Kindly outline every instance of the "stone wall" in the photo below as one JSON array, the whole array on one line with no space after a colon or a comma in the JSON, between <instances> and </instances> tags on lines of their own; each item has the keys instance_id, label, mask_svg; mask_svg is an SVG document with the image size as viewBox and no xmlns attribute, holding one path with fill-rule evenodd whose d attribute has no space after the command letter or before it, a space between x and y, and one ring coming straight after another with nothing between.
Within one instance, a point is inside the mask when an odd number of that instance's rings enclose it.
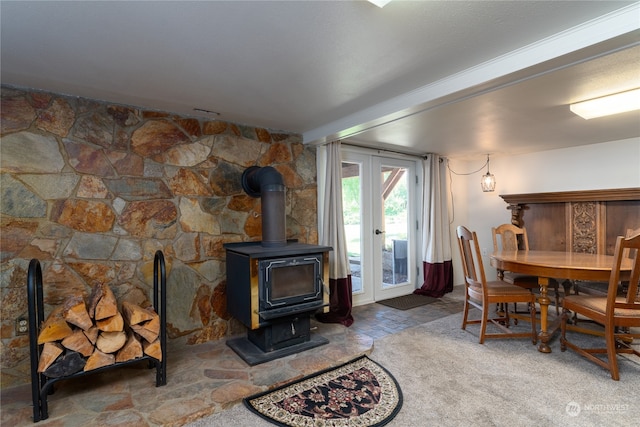
<instances>
[{"instance_id":1,"label":"stone wall","mask_svg":"<svg viewBox=\"0 0 640 427\"><path fill-rule=\"evenodd\" d=\"M315 148L302 145L300 136L219 121L206 120L42 92L2 87L0 237L0 270L2 315L0 357L2 365L2 387L30 381L28 335L15 335L15 319L27 316L26 277L29 260L36 257L43 265L45 314L72 292L88 293L95 282L108 282L119 300L146 305L151 298L153 257L157 249L163 250L167 264L167 319L169 346L195 344L244 332L244 327L226 313L225 253L222 245L227 242L261 240L260 199L247 196L241 188L241 174L249 165L273 166L283 175L286 186L287 238L296 238L303 242L317 243Z\"/></svg>"}]
</instances>

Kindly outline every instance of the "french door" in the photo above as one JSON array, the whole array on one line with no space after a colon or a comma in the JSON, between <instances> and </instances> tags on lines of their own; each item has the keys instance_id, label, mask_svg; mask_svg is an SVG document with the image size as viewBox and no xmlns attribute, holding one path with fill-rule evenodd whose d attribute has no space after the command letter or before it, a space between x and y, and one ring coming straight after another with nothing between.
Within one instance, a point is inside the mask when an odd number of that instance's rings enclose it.
<instances>
[{"instance_id":1,"label":"french door","mask_svg":"<svg viewBox=\"0 0 640 427\"><path fill-rule=\"evenodd\" d=\"M417 271L416 254L416 170L417 166L415 161L403 159L370 155L353 151L343 150L342 157L342 175L343 205L347 246L352 277L354 306L412 293L415 288Z\"/></svg>"}]
</instances>

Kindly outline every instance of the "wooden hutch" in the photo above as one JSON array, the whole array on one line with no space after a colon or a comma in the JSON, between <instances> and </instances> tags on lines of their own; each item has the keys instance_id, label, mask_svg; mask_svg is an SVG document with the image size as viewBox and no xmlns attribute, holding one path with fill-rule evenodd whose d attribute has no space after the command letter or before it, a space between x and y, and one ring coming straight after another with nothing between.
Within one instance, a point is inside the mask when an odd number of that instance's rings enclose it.
<instances>
[{"instance_id":1,"label":"wooden hutch","mask_svg":"<svg viewBox=\"0 0 640 427\"><path fill-rule=\"evenodd\" d=\"M625 234L628 229L636 229L640 227L640 188L621 188L616 189L499 195L508 205L507 209L511 210L511 223L527 229L530 250L547 250L613 254L616 237Z\"/></svg>"}]
</instances>

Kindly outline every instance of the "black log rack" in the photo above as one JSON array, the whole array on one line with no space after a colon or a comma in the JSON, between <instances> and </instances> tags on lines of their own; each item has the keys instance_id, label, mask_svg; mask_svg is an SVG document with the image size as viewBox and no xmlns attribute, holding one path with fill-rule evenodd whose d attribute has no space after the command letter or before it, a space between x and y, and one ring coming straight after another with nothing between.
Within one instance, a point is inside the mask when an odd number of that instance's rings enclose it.
<instances>
[{"instance_id":1,"label":"black log rack","mask_svg":"<svg viewBox=\"0 0 640 427\"><path fill-rule=\"evenodd\" d=\"M159 250L155 253L154 262L153 289L153 307L160 318L160 340L162 361L147 355L129 361L117 363L88 371L82 371L69 375L53 378L48 377L42 373L38 373L38 364L43 345L38 345L37 340L40 328L44 320L42 271L40 263L36 258L30 261L27 278L29 319L30 363L33 409L33 422L48 419L48 409L47 396L53 393L53 387L56 382L68 379L82 377L87 375L105 371L147 360L149 369L156 368L156 387L166 385L166 268L163 253Z\"/></svg>"}]
</instances>

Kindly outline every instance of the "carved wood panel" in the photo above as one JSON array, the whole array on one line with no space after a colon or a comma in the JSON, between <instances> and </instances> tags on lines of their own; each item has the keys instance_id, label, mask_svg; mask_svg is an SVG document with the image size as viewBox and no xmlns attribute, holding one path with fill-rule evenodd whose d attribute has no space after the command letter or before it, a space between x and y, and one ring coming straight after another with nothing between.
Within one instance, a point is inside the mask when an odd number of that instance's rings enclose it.
<instances>
[{"instance_id":1,"label":"carved wood panel","mask_svg":"<svg viewBox=\"0 0 640 427\"><path fill-rule=\"evenodd\" d=\"M568 216L567 239L570 243L569 246L573 252L579 252L595 254L603 252L604 244L603 234L605 230L604 225L605 210L603 209L604 205L599 202L567 202Z\"/></svg>"}]
</instances>

